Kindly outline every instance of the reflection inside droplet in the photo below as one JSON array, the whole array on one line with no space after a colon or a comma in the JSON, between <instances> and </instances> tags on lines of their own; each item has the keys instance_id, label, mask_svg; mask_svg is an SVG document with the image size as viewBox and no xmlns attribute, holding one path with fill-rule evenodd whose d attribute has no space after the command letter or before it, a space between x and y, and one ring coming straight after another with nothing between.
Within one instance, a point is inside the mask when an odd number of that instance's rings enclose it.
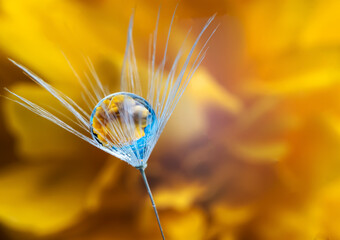
<instances>
[{"instance_id":1,"label":"reflection inside droplet","mask_svg":"<svg viewBox=\"0 0 340 240\"><path fill-rule=\"evenodd\" d=\"M122 92L118 93L112 94L104 98L97 104L92 113L90 122L91 124L91 132L95 140L100 144L114 151L125 153L126 156L133 154L139 159L143 159L144 157L148 142L156 135L157 119L153 109L146 100L134 94Z\"/></svg>"}]
</instances>

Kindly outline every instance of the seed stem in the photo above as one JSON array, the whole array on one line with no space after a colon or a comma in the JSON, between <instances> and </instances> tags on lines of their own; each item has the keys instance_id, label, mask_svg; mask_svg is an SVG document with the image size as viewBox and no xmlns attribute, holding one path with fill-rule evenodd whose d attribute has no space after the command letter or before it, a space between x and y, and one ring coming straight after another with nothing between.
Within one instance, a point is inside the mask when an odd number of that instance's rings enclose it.
<instances>
[{"instance_id":1,"label":"seed stem","mask_svg":"<svg viewBox=\"0 0 340 240\"><path fill-rule=\"evenodd\" d=\"M154 210L155 215L157 219L158 224L162 237L163 240L165 240L165 239L162 227L160 221L158 213L153 197L151 190L149 186L147 178L145 172L144 168L138 168L142 176L148 193Z\"/></svg>"}]
</instances>

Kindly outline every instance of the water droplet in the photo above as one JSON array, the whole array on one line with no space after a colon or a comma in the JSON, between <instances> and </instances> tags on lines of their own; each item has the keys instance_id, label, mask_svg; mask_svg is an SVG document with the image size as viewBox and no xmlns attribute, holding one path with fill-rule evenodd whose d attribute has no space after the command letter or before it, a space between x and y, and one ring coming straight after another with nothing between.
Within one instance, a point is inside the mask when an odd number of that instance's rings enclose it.
<instances>
[{"instance_id":1,"label":"water droplet","mask_svg":"<svg viewBox=\"0 0 340 240\"><path fill-rule=\"evenodd\" d=\"M157 132L157 118L154 111L149 103L141 97L131 93L119 92L105 97L96 105L92 113L90 121L91 127L91 132L94 139L100 144L119 154L129 158L135 157L136 158L142 160L147 153L149 143L153 140Z\"/></svg>"}]
</instances>

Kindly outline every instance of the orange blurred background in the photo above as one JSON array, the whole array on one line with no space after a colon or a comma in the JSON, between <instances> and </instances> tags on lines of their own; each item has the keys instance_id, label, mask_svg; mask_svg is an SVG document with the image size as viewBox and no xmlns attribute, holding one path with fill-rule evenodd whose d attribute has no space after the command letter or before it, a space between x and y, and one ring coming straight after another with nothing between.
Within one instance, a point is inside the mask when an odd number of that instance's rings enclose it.
<instances>
[{"instance_id":1,"label":"orange blurred background","mask_svg":"<svg viewBox=\"0 0 340 240\"><path fill-rule=\"evenodd\" d=\"M210 43L207 57L189 85L152 154L146 171L151 185L167 239L180 240L335 240L340 239L340 76L340 0L230 0L198 1L183 0L179 3L169 56L174 56L191 25L194 37L211 14L217 13L215 24L221 24ZM55 125L2 97L0 125L0 240L100 240L161 239L155 217L140 176L137 170L91 146ZM90 57L102 81L114 91L118 90L129 18L135 7L134 39L141 75L146 72L149 36L154 29L160 2L155 0L140 1L90 0L0 0L0 93L5 96L4 86L39 104L61 109L49 94L31 81L6 58L11 58L23 64L76 101L81 101L76 79L62 53L64 52L78 71L84 69L83 55ZM158 47L164 48L168 26L177 1L162 1L162 5Z\"/></svg>"}]
</instances>

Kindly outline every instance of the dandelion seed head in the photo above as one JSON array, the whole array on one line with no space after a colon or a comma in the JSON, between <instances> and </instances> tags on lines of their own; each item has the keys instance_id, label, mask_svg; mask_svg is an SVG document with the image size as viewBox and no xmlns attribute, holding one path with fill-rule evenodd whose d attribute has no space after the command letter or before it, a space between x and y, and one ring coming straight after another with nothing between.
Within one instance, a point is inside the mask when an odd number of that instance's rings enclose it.
<instances>
[{"instance_id":1,"label":"dandelion seed head","mask_svg":"<svg viewBox=\"0 0 340 240\"><path fill-rule=\"evenodd\" d=\"M150 104L143 98L131 93L123 92L119 92L107 96L100 101L93 110L90 121L91 129L91 133L95 141L99 144L121 155L125 155L129 158L144 160L149 143L156 136L157 130L157 118L155 113Z\"/></svg>"},{"instance_id":2,"label":"dandelion seed head","mask_svg":"<svg viewBox=\"0 0 340 240\"><path fill-rule=\"evenodd\" d=\"M9 99L21 105L27 109L49 120L94 146L126 162L139 170L142 175L155 212L163 240L165 239L153 198L144 170L147 166L148 159L174 109L193 75L203 60L207 50L207 43L216 30L214 29L196 55L195 50L198 43L215 16L210 17L194 42L190 50L185 54L185 41L176 56L169 71L165 70L171 31L175 16L176 8L170 23L168 34L163 57L160 63L156 63L157 36L160 13L159 9L154 33L150 38L149 47L150 45L147 83L148 85L147 92L143 94L142 81L139 75L135 53L132 33L134 14L130 18L127 40L121 75L121 92L108 95L111 90L105 89L89 57L85 61L92 76L84 73L88 86L66 57L66 59L84 91L84 99L92 114L86 111L72 99L46 82L27 68L11 60L17 66L21 69L39 85L44 88L64 106L72 115L71 119L62 114L67 121L64 121L59 117L51 113L37 104L7 89L6 90L15 98ZM181 57L186 59L181 65ZM146 99L140 97L146 95Z\"/></svg>"},{"instance_id":3,"label":"dandelion seed head","mask_svg":"<svg viewBox=\"0 0 340 240\"><path fill-rule=\"evenodd\" d=\"M71 115L71 119L65 115L57 116L33 102L7 89L8 93L12 95L12 101L16 102L31 111L49 120L94 146L118 158L139 169L145 169L148 160L165 126L187 86L206 54L208 42L216 30L215 27L197 52L196 48L204 33L213 20L215 15L209 18L194 42L190 49L186 49L186 37L174 60L169 58L168 53L172 26L174 22L176 10L173 15L170 24L162 60L158 64L156 60L158 27L160 16L159 10L155 27L149 42L148 79L142 79L139 75L135 53L132 33L134 13L131 17L127 37L127 43L123 62L121 78L121 92L108 95L111 91L104 87L96 71L92 62L89 58L84 58L89 71L82 74L78 73L65 55L66 59L79 82L83 92L84 99L89 110L82 107L69 97L51 85L22 65L12 60L14 64L24 71L36 83L45 89L62 104ZM165 66L169 61L172 67L166 70Z\"/></svg>"}]
</instances>

